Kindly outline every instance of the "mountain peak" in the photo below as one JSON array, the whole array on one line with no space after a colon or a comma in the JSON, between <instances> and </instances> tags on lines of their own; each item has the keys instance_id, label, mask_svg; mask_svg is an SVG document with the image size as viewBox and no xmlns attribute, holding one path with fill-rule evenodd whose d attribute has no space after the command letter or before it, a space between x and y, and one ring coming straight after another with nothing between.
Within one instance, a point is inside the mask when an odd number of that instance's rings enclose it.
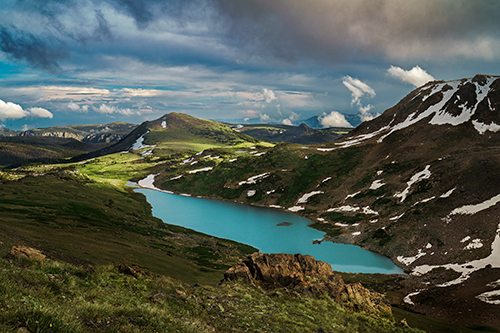
<instances>
[{"instance_id":1,"label":"mountain peak","mask_svg":"<svg viewBox=\"0 0 500 333\"><path fill-rule=\"evenodd\" d=\"M419 122L423 121L431 125L445 125L458 126L464 124L469 124L481 135L488 131L493 132L500 132L500 76L478 74L472 78L449 81L434 81L414 90L404 98L395 106L387 110L380 116L371 121L363 123L350 134L340 145L347 146L360 143L376 137L378 142L382 142L385 138L393 133L410 127Z\"/></svg>"}]
</instances>

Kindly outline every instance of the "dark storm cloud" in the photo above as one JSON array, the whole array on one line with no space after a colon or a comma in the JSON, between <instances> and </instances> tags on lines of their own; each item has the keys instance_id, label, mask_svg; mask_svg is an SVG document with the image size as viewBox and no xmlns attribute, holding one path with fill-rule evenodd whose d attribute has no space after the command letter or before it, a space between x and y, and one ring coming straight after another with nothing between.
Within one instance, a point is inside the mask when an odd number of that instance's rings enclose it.
<instances>
[{"instance_id":1,"label":"dark storm cloud","mask_svg":"<svg viewBox=\"0 0 500 333\"><path fill-rule=\"evenodd\" d=\"M64 59L67 55L59 41L55 40L49 41L38 37L32 34L20 31L14 28L8 28L0 25L0 50L16 60L24 61L30 64L31 66L45 70L52 73L60 72L61 68L58 63L58 61Z\"/></svg>"},{"instance_id":2,"label":"dark storm cloud","mask_svg":"<svg viewBox=\"0 0 500 333\"><path fill-rule=\"evenodd\" d=\"M66 44L68 52L84 66L87 58L90 66L100 56L108 55L134 58L140 61L165 65L201 64L209 67L224 64L230 67L236 62L242 66L257 65L287 66L292 63L320 65L390 61L401 61L457 59L485 59L491 61L500 59L500 41L498 35L500 28L500 1L494 0L418 0L411 1L389 0L250 0L243 1L223 0L20 0L13 7L13 11L21 9L34 15L49 32L15 22L9 23L17 29L2 29L3 51L17 59L26 61L36 67L53 70L59 66L53 45L59 50ZM29 44L43 51L39 60L23 51ZM135 24L136 31L131 32L123 16ZM81 26L71 23L73 17L77 21L87 17ZM163 35L176 35L175 39L166 40ZM100 44L115 41L112 45ZM83 57L89 51L91 56Z\"/></svg>"},{"instance_id":3,"label":"dark storm cloud","mask_svg":"<svg viewBox=\"0 0 500 333\"><path fill-rule=\"evenodd\" d=\"M385 56L391 58L411 58L441 56L448 57L461 56L472 57L475 51L477 56L491 57L492 55L479 53L499 51L492 44L498 41L498 32L500 28L500 1L490 0L466 1L455 0L439 1L430 0L410 1L388 0L350 0L342 1L320 0L309 1L297 0L255 0L249 1L211 0L220 16L219 21L229 43L235 44L263 55L269 54L286 59L304 58L328 62L345 59L345 57ZM466 49L475 46L476 50Z\"/></svg>"}]
</instances>

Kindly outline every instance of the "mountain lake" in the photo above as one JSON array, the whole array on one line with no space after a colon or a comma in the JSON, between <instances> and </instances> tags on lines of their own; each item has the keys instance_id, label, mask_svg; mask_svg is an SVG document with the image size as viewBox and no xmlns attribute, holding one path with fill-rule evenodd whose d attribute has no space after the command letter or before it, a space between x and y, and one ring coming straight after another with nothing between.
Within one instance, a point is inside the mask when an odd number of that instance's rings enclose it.
<instances>
[{"instance_id":1,"label":"mountain lake","mask_svg":"<svg viewBox=\"0 0 500 333\"><path fill-rule=\"evenodd\" d=\"M273 208L258 207L244 204L176 195L145 188L136 188L135 191L144 194L153 208L153 215L166 223L180 226L217 237L231 240L250 245L265 253L284 253L293 254L298 253L310 255L321 261L329 263L334 271L361 273L403 274L403 270L395 265L388 258L363 249L358 246L323 241L319 245L312 242L316 240L322 240L324 233L308 226L313 222L303 217L288 212Z\"/></svg>"}]
</instances>

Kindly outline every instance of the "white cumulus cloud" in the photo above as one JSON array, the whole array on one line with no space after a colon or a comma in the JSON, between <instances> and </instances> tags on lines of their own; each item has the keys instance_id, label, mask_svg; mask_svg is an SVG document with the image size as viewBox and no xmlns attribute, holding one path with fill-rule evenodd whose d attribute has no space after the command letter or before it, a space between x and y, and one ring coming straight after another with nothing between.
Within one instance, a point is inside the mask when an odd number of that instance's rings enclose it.
<instances>
[{"instance_id":1,"label":"white cumulus cloud","mask_svg":"<svg viewBox=\"0 0 500 333\"><path fill-rule=\"evenodd\" d=\"M287 118L288 119L284 119L282 122L282 124L290 126L293 126L293 124L291 120Z\"/></svg>"},{"instance_id":2,"label":"white cumulus cloud","mask_svg":"<svg viewBox=\"0 0 500 333\"><path fill-rule=\"evenodd\" d=\"M259 118L260 121L263 122L267 122L271 120L270 116L267 114L261 114Z\"/></svg>"},{"instance_id":3,"label":"white cumulus cloud","mask_svg":"<svg viewBox=\"0 0 500 333\"><path fill-rule=\"evenodd\" d=\"M269 103L273 101L273 100L277 100L277 98L275 94L272 90L264 88L263 91L263 95L266 102Z\"/></svg>"},{"instance_id":4,"label":"white cumulus cloud","mask_svg":"<svg viewBox=\"0 0 500 333\"><path fill-rule=\"evenodd\" d=\"M375 91L368 85L358 79L349 76L345 76L342 81L345 87L347 87L351 92L352 101L351 99L351 105L356 105L358 108L359 116L362 121L366 121L371 120L379 116L379 113L374 114L369 112L373 106L369 104L365 106L361 103L361 99L365 97L372 98L376 96Z\"/></svg>"},{"instance_id":5,"label":"white cumulus cloud","mask_svg":"<svg viewBox=\"0 0 500 333\"><path fill-rule=\"evenodd\" d=\"M30 117L47 118L53 119L53 114L49 111L43 108L37 107L32 107L34 108L29 108L28 111L30 113Z\"/></svg>"},{"instance_id":6,"label":"white cumulus cloud","mask_svg":"<svg viewBox=\"0 0 500 333\"><path fill-rule=\"evenodd\" d=\"M19 105L11 102L5 102L2 100L0 100L0 120L4 121L8 119L14 120L24 118L53 118L53 114L49 111L45 109L37 107L33 107L25 110Z\"/></svg>"},{"instance_id":7,"label":"white cumulus cloud","mask_svg":"<svg viewBox=\"0 0 500 333\"><path fill-rule=\"evenodd\" d=\"M84 112L84 113L88 112L89 106L87 105L80 105L74 102L70 102L67 107L72 111L77 112Z\"/></svg>"},{"instance_id":8,"label":"white cumulus cloud","mask_svg":"<svg viewBox=\"0 0 500 333\"><path fill-rule=\"evenodd\" d=\"M332 111L330 114L324 113L320 116L319 115L318 119L320 123L323 127L354 127L346 120L344 115L336 111Z\"/></svg>"},{"instance_id":9,"label":"white cumulus cloud","mask_svg":"<svg viewBox=\"0 0 500 333\"><path fill-rule=\"evenodd\" d=\"M436 79L424 70L418 66L413 67L412 69L408 71L396 66L391 66L387 71L390 75L401 82L413 84L415 87L419 87L430 81L434 81Z\"/></svg>"},{"instance_id":10,"label":"white cumulus cloud","mask_svg":"<svg viewBox=\"0 0 500 333\"><path fill-rule=\"evenodd\" d=\"M342 83L351 91L352 100L351 105L357 104L355 105L360 105L361 98L366 96L370 97L374 97L376 95L374 90L369 86L358 79L346 76L342 79Z\"/></svg>"}]
</instances>

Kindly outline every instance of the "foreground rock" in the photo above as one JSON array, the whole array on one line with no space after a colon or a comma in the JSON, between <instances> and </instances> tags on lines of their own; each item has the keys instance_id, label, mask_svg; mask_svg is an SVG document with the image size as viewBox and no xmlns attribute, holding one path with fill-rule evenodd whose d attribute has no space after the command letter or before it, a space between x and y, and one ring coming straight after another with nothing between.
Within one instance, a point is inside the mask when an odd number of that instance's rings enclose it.
<instances>
[{"instance_id":1,"label":"foreground rock","mask_svg":"<svg viewBox=\"0 0 500 333\"><path fill-rule=\"evenodd\" d=\"M20 246L13 246L10 251L9 254L14 257L23 258L35 259L38 260L43 261L46 257L41 251L36 249L24 246L18 245Z\"/></svg>"},{"instance_id":2,"label":"foreground rock","mask_svg":"<svg viewBox=\"0 0 500 333\"><path fill-rule=\"evenodd\" d=\"M222 283L230 281L242 280L246 283L254 286L258 285L268 290L283 288L307 295L326 294L345 307L351 310L376 314L379 315L392 314L389 302L381 294L368 290L359 283L345 284L340 275L333 273L331 266L327 263L315 260L312 256L297 254L274 254L254 253L237 265L229 269L225 274Z\"/></svg>"}]
</instances>

